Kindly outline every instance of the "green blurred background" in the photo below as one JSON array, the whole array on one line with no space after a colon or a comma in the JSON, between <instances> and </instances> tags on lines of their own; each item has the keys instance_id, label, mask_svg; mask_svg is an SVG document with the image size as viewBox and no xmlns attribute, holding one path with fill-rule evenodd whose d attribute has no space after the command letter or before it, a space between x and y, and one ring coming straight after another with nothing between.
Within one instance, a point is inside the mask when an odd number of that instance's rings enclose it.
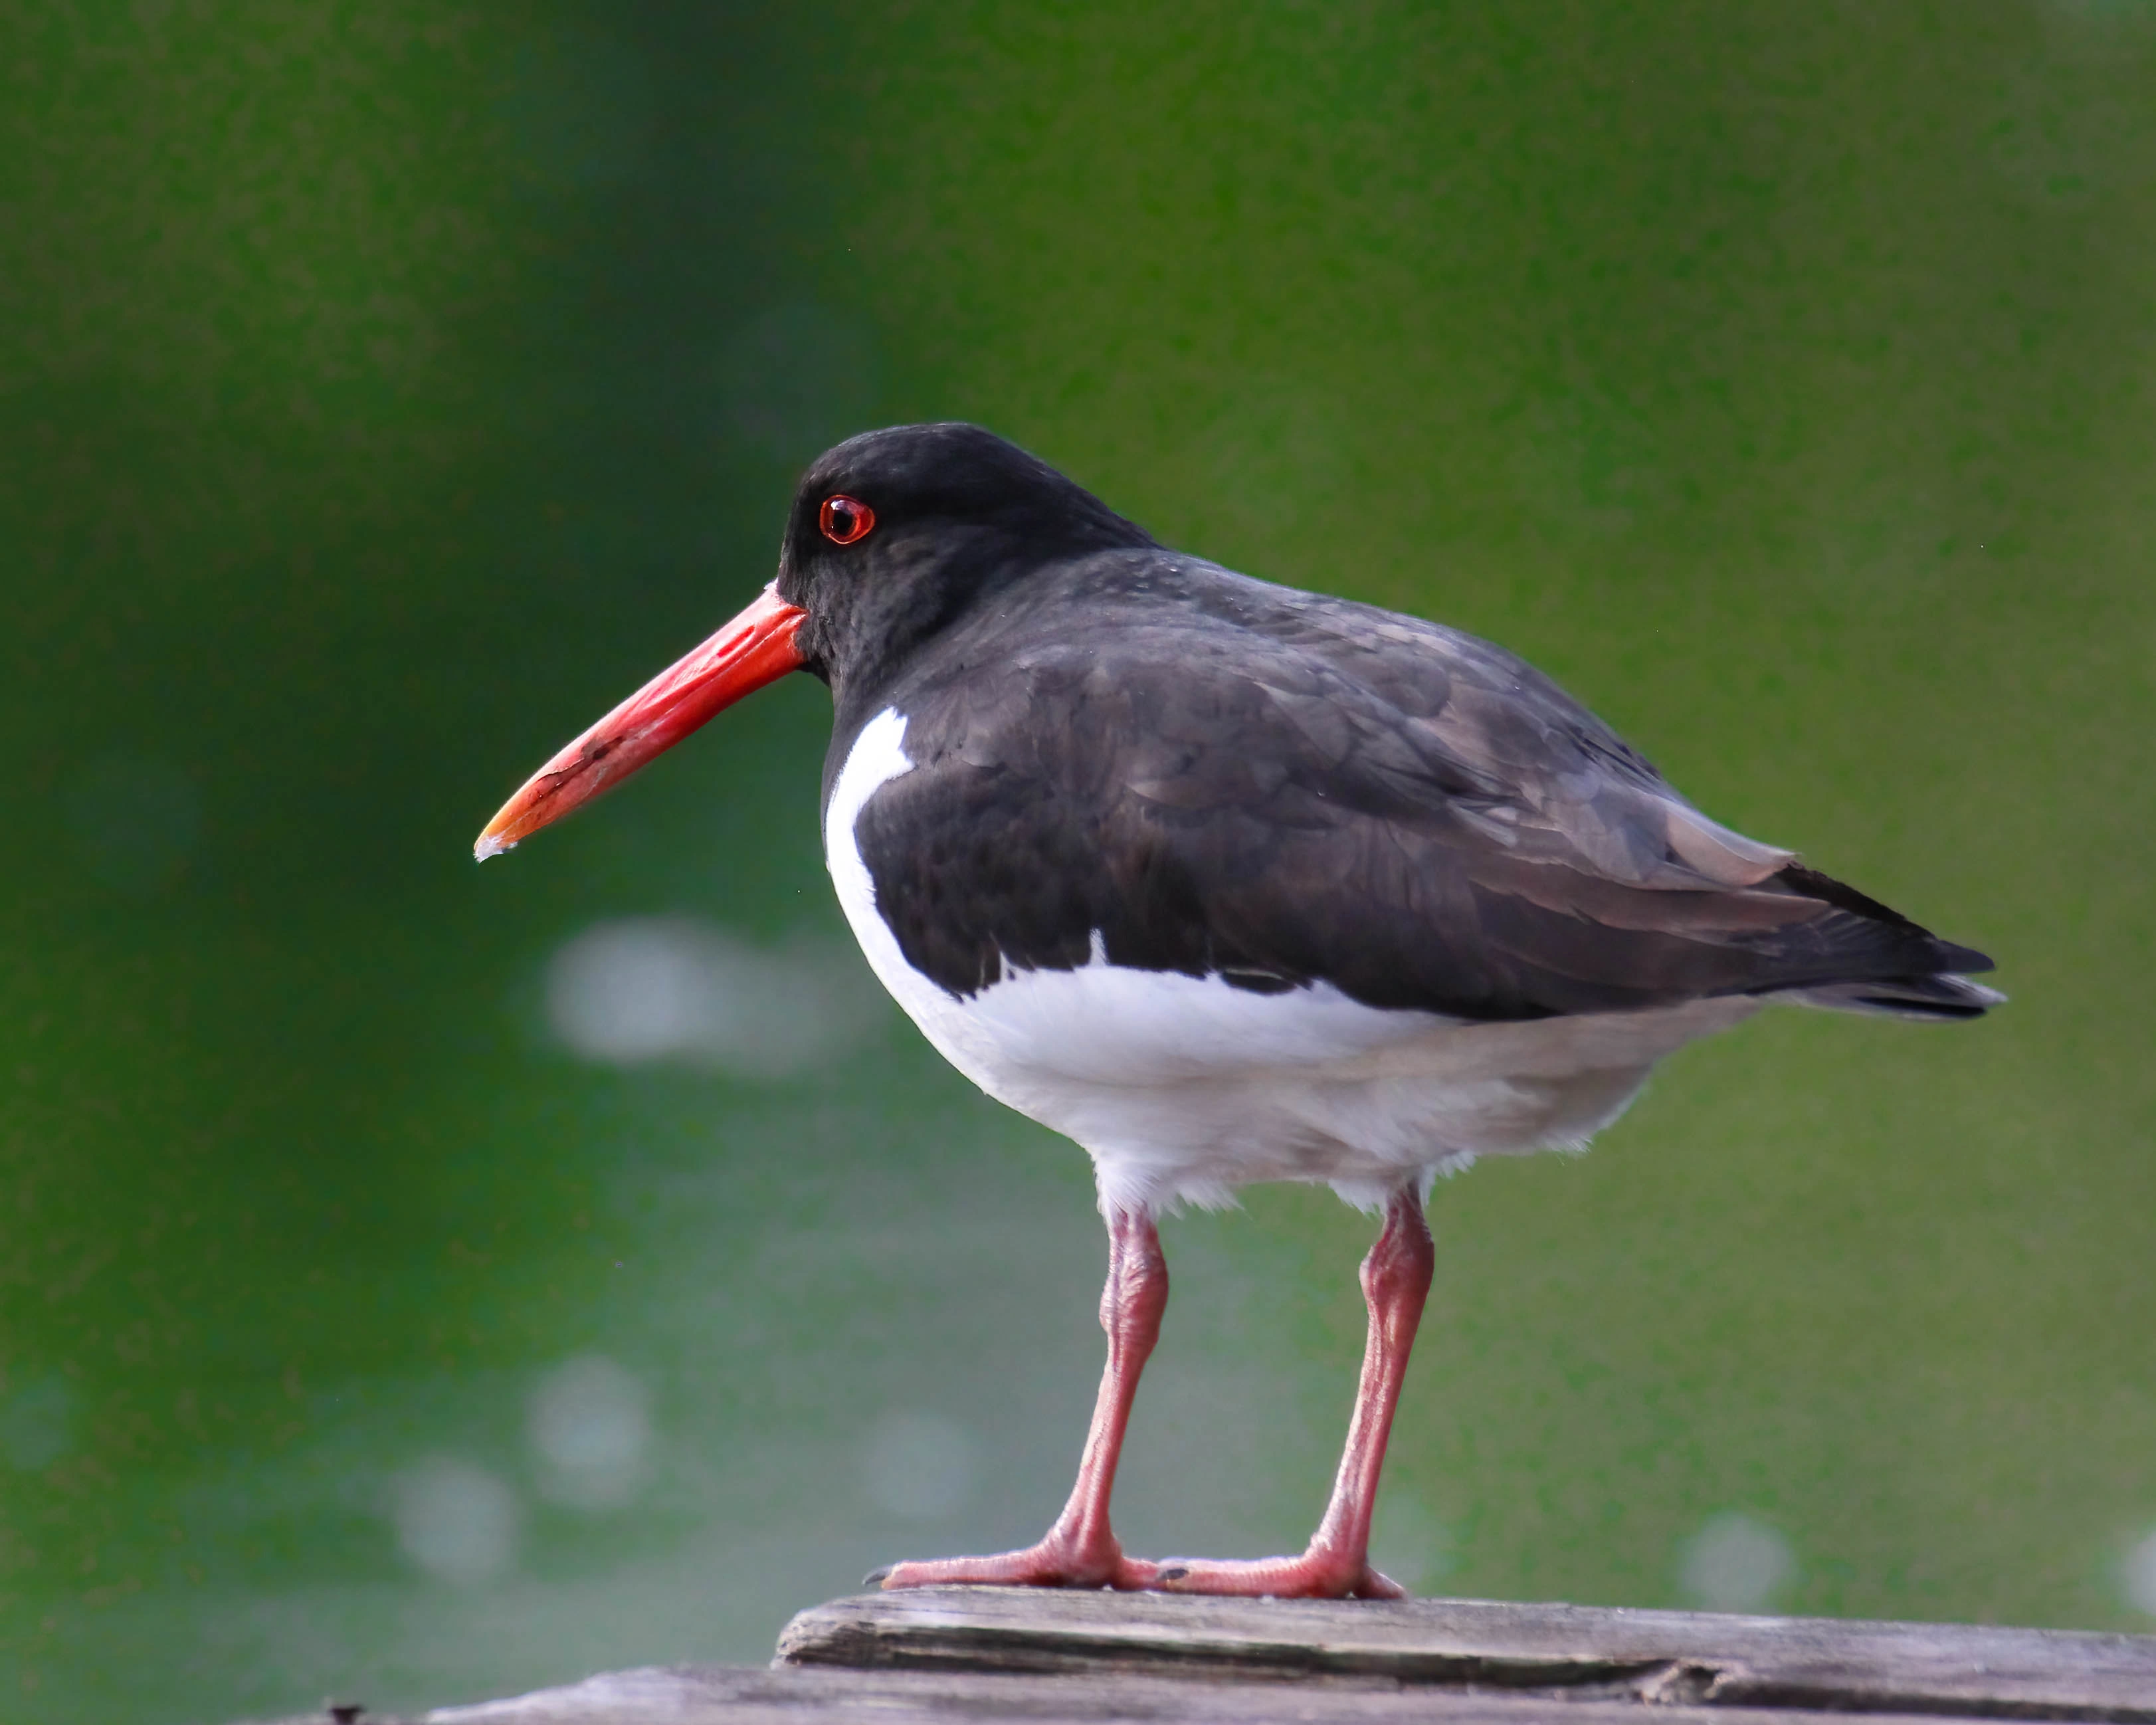
<instances>
[{"instance_id":1,"label":"green blurred background","mask_svg":"<svg viewBox=\"0 0 2156 1725\"><path fill-rule=\"evenodd\" d=\"M1712 812L1999 956L2011 1009L1964 1030L1781 1013L1681 1056L1591 1156L1483 1167L1437 1194L1438 1281L1381 1510L1380 1561L1426 1592L2156 1628L2156 1050L2150 1035L2156 629L2156 6L2148 0L1711 4L804 7L252 2L10 8L0 23L0 678L8 836L0 868L0 1717L187 1722L352 1698L378 1707L481 1697L643 1661L762 1658L783 1618L885 1561L1027 1539L1061 1502L1097 1370L1098 1227L1082 1155L971 1093L876 993L829 898L815 827L826 697L804 679L757 698L598 809L480 871L470 836L543 755L727 615L767 578L793 475L821 445L873 424L965 416L1027 444L1172 542L1261 575L1414 609L1498 639L1557 674ZM1167 1224L1176 1300L1138 1414L1118 1521L1135 1550L1253 1554L1296 1547L1321 1507L1356 1368L1365 1224L1321 1190Z\"/></svg>"}]
</instances>

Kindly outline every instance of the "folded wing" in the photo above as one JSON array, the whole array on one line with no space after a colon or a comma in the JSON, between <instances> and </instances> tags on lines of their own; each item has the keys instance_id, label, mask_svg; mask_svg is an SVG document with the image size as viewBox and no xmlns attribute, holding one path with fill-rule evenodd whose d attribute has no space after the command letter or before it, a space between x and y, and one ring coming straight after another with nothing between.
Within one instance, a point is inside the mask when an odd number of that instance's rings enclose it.
<instances>
[{"instance_id":1,"label":"folded wing","mask_svg":"<svg viewBox=\"0 0 2156 1725\"><path fill-rule=\"evenodd\" d=\"M1498 1020L1653 1006L1712 995L1785 993L1825 1006L1927 1016L1972 1016L2000 997L1964 978L1990 961L1693 809L1644 759L1548 679L1498 648L1435 624L1227 577L1178 608L1149 602L1089 640L969 663L906 747L916 768L870 799L859 834L883 907L911 963L957 993L974 992L1013 968L1072 968L1091 961L1223 977L1258 991L1327 981L1366 1004Z\"/></svg>"}]
</instances>

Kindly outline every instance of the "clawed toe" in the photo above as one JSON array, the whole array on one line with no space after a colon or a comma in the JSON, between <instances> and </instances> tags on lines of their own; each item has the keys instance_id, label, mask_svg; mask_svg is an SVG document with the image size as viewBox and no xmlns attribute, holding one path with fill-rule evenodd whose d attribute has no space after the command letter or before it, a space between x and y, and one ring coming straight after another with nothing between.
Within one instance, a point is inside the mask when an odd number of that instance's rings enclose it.
<instances>
[{"instance_id":1,"label":"clawed toe","mask_svg":"<svg viewBox=\"0 0 2156 1725\"><path fill-rule=\"evenodd\" d=\"M1045 1543L1030 1548L989 1556L903 1562L872 1572L863 1584L890 1590L947 1584L996 1585L1141 1591L1154 1585L1155 1565L1125 1556L1117 1549L1076 1553L1058 1543Z\"/></svg>"},{"instance_id":2,"label":"clawed toe","mask_svg":"<svg viewBox=\"0 0 2156 1725\"><path fill-rule=\"evenodd\" d=\"M1368 1599L1401 1599L1409 1597L1407 1589L1389 1577L1366 1564L1362 1577L1353 1591L1353 1597Z\"/></svg>"},{"instance_id":3,"label":"clawed toe","mask_svg":"<svg viewBox=\"0 0 2156 1725\"><path fill-rule=\"evenodd\" d=\"M1299 1557L1225 1562L1173 1558L1156 1565L1152 1585L1155 1590L1189 1594L1252 1597L1392 1599L1407 1597L1405 1589L1366 1563L1346 1565L1322 1553Z\"/></svg>"}]
</instances>

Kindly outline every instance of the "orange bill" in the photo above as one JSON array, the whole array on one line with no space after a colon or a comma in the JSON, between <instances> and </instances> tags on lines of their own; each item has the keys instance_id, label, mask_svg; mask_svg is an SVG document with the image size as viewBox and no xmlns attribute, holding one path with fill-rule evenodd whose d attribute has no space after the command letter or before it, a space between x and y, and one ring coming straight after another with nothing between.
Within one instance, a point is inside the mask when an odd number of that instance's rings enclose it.
<instances>
[{"instance_id":1,"label":"orange bill","mask_svg":"<svg viewBox=\"0 0 2156 1725\"><path fill-rule=\"evenodd\" d=\"M503 807L477 839L474 855L481 860L504 851L625 778L738 700L803 665L794 638L806 614L769 588L702 644L657 676L554 756Z\"/></svg>"}]
</instances>

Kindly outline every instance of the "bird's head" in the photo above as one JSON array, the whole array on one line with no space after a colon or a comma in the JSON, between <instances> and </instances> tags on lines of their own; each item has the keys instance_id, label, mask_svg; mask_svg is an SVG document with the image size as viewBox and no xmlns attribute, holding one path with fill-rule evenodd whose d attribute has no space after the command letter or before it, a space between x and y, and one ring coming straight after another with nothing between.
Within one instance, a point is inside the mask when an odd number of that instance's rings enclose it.
<instances>
[{"instance_id":1,"label":"bird's head","mask_svg":"<svg viewBox=\"0 0 2156 1725\"><path fill-rule=\"evenodd\" d=\"M837 697L880 681L911 652L993 594L1048 564L1113 547L1147 547L1150 537L1050 466L995 434L968 424L947 422L868 432L834 447L811 464L793 498L775 580L732 621L556 754L495 815L474 847L480 860L500 853L622 780L748 693L797 669L829 682Z\"/></svg>"},{"instance_id":2,"label":"bird's head","mask_svg":"<svg viewBox=\"0 0 2156 1725\"><path fill-rule=\"evenodd\" d=\"M831 449L810 465L794 497L773 591L805 613L796 639L806 668L829 681L842 696L849 685L872 680L981 600L1045 564L1110 547L1151 544L1149 537L1055 469L1004 439L970 424L945 422L865 433Z\"/></svg>"}]
</instances>

